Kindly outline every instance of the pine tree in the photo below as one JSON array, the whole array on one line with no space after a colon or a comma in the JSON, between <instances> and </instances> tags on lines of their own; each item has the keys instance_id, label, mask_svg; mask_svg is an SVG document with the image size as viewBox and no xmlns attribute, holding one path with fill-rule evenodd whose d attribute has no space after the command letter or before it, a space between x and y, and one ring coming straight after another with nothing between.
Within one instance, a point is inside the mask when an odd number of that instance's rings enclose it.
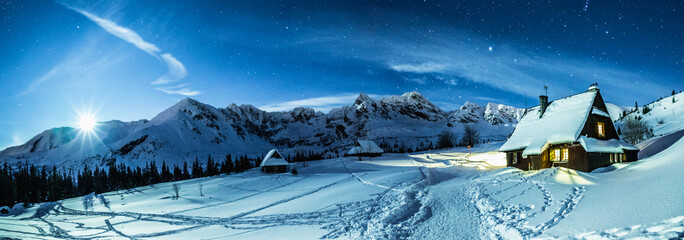
<instances>
[{"instance_id":1,"label":"pine tree","mask_svg":"<svg viewBox=\"0 0 684 240\"><path fill-rule=\"evenodd\" d=\"M226 158L221 167L221 172L224 173L229 174L234 171L234 164L232 158L230 154L228 154L227 153Z\"/></svg>"},{"instance_id":2,"label":"pine tree","mask_svg":"<svg viewBox=\"0 0 684 240\"><path fill-rule=\"evenodd\" d=\"M639 108L638 106L638 102L636 100L635 103L635 110L633 110L638 112Z\"/></svg>"},{"instance_id":3,"label":"pine tree","mask_svg":"<svg viewBox=\"0 0 684 240\"><path fill-rule=\"evenodd\" d=\"M190 174L188 168L187 162L185 160L184 162L182 172L183 172L182 177L182 179L188 179L190 178Z\"/></svg>"},{"instance_id":4,"label":"pine tree","mask_svg":"<svg viewBox=\"0 0 684 240\"><path fill-rule=\"evenodd\" d=\"M183 174L181 169L176 165L174 166L173 175L173 180L178 181L176 180L181 180L183 178Z\"/></svg>"}]
</instances>

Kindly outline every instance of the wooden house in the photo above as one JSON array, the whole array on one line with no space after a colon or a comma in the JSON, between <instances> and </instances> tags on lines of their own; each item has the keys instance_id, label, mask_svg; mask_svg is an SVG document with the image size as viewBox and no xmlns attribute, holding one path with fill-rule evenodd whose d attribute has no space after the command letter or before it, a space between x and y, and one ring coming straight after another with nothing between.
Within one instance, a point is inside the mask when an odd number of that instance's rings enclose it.
<instances>
[{"instance_id":1,"label":"wooden house","mask_svg":"<svg viewBox=\"0 0 684 240\"><path fill-rule=\"evenodd\" d=\"M260 165L262 172L269 173L281 173L286 172L289 165L289 162L283 158L281 154L275 149L271 149L267 154L262 161Z\"/></svg>"},{"instance_id":2,"label":"wooden house","mask_svg":"<svg viewBox=\"0 0 684 240\"><path fill-rule=\"evenodd\" d=\"M599 90L596 84L592 84L589 91L548 102L548 96L540 95L540 105L526 110L525 114L510 137L499 150L506 153L507 166L516 167L523 170L533 170L554 167L563 167L588 172L600 167L605 167L617 162L628 162L637 160L638 148L621 140L616 131Z\"/></svg>"},{"instance_id":3,"label":"wooden house","mask_svg":"<svg viewBox=\"0 0 684 240\"><path fill-rule=\"evenodd\" d=\"M384 152L379 146L372 141L366 140L357 140L354 146L348 153L348 155L352 156L365 157L374 157L382 155Z\"/></svg>"}]
</instances>

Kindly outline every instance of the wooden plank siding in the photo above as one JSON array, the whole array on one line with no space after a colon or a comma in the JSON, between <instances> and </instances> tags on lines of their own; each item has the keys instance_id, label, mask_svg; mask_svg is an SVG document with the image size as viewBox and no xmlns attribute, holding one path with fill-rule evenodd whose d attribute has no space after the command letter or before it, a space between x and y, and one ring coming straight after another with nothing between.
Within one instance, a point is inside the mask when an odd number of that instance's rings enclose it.
<instances>
[{"instance_id":1,"label":"wooden plank siding","mask_svg":"<svg viewBox=\"0 0 684 240\"><path fill-rule=\"evenodd\" d=\"M584 125L580 134L580 136L586 136L597 139L602 140L615 139L619 139L616 129L611 119L607 117L591 114L589 114L588 118ZM593 107L603 111L607 113L607 109L599 92L594 100ZM599 135L597 126L599 121L600 122L604 123L605 133L604 137Z\"/></svg>"}]
</instances>

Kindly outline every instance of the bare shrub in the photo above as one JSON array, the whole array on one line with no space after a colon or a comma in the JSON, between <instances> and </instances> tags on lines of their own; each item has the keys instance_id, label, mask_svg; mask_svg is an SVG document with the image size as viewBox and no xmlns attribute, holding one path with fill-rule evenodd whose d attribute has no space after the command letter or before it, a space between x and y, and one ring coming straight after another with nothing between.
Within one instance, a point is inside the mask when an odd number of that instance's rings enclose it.
<instances>
[{"instance_id":1,"label":"bare shrub","mask_svg":"<svg viewBox=\"0 0 684 240\"><path fill-rule=\"evenodd\" d=\"M647 122L638 117L629 117L624 120L624 130L625 128L624 134L625 140L633 144L637 144L650 135Z\"/></svg>"},{"instance_id":2,"label":"bare shrub","mask_svg":"<svg viewBox=\"0 0 684 240\"><path fill-rule=\"evenodd\" d=\"M173 183L172 185L173 193L174 193L173 197L174 199L178 199L179 198L179 194L181 189L180 184L176 183Z\"/></svg>"}]
</instances>

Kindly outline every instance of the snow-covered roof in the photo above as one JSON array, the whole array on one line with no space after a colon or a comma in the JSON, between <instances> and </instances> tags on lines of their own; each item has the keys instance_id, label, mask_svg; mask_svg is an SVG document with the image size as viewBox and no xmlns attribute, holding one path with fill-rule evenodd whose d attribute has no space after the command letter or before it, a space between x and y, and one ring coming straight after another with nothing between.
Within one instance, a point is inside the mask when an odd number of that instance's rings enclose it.
<instances>
[{"instance_id":1,"label":"snow-covered roof","mask_svg":"<svg viewBox=\"0 0 684 240\"><path fill-rule=\"evenodd\" d=\"M289 164L276 149L271 149L267 154L262 161L260 165L260 167L269 166L276 166L289 165Z\"/></svg>"},{"instance_id":2,"label":"snow-covered roof","mask_svg":"<svg viewBox=\"0 0 684 240\"><path fill-rule=\"evenodd\" d=\"M623 150L640 150L635 146L618 139L602 140L597 139L584 136L581 136L579 139L580 144L582 145L587 152L591 152L614 153L623 153Z\"/></svg>"},{"instance_id":3,"label":"snow-covered roof","mask_svg":"<svg viewBox=\"0 0 684 240\"><path fill-rule=\"evenodd\" d=\"M500 149L500 151L508 151L524 149L523 156L539 154L543 151L544 146L552 144L568 143L576 141L580 134L592 108L594 100L598 92L596 91L590 91L552 101L548 106L541 118L539 115L539 106L530 109L525 116L521 119L513 133L506 143Z\"/></svg>"},{"instance_id":4,"label":"snow-covered roof","mask_svg":"<svg viewBox=\"0 0 684 240\"><path fill-rule=\"evenodd\" d=\"M355 145L348 153L349 155L364 154L372 154L383 153L384 151L377 145L372 141L364 140L357 140L356 144Z\"/></svg>"},{"instance_id":5,"label":"snow-covered roof","mask_svg":"<svg viewBox=\"0 0 684 240\"><path fill-rule=\"evenodd\" d=\"M610 118L610 115L606 112L599 109L595 107L593 109L592 107L592 112L591 112L592 114L601 116L605 117Z\"/></svg>"}]
</instances>

